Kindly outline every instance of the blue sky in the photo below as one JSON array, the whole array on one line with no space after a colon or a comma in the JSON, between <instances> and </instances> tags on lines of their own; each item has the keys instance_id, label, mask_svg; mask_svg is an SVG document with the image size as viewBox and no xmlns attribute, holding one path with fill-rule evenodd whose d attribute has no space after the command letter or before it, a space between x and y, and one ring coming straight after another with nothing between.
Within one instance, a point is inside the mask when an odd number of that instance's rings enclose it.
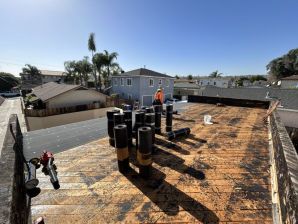
<instances>
[{"instance_id":1,"label":"blue sky","mask_svg":"<svg viewBox=\"0 0 298 224\"><path fill-rule=\"evenodd\" d=\"M265 66L272 59L285 53L289 50L298 47L298 30L297 26L298 16L298 0L164 0L0 0L0 70L18 74L25 63L36 65L39 69L59 70L64 69L63 63L67 60L77 60L90 55L87 46L88 37L90 32L95 32L98 52L104 50L119 52L118 61L125 71L146 66L147 68L171 75L179 74L208 75L214 70L218 70L226 75L258 74L266 74Z\"/></svg>"}]
</instances>

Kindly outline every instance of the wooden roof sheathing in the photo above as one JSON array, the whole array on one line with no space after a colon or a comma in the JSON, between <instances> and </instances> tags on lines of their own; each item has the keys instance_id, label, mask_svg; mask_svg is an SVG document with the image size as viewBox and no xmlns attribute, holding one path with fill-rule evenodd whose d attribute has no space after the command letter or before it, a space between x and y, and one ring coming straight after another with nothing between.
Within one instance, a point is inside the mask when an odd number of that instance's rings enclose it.
<instances>
[{"instance_id":1,"label":"wooden roof sheathing","mask_svg":"<svg viewBox=\"0 0 298 224\"><path fill-rule=\"evenodd\" d=\"M218 107L208 104L193 104L180 116L174 115L174 129L189 126L192 134L188 138L169 142L162 136L157 136L157 152L153 156L153 177L149 180L145 180L139 177L134 157L135 151L131 150L132 157L131 162L132 171L125 176L118 172L116 156L114 148L110 147L106 138L56 154L55 158L61 187L58 191L53 189L48 176L44 176L39 169L37 173L40 183L41 193L36 197L32 199L32 218L44 216L46 223L179 223L272 223L271 206L271 192L268 144L269 143L267 126L262 123L262 116L267 110L256 108L232 107ZM205 114L212 115L214 124L205 126L202 122Z\"/></svg>"}]
</instances>

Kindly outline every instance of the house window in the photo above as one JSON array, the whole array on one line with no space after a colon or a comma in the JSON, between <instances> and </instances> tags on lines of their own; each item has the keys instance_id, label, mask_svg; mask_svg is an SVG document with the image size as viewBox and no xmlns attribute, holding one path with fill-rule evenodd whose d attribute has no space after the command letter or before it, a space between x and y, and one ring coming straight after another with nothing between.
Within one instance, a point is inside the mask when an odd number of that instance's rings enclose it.
<instances>
[{"instance_id":1,"label":"house window","mask_svg":"<svg viewBox=\"0 0 298 224\"><path fill-rule=\"evenodd\" d=\"M124 86L124 78L121 78L120 81L120 85L123 86Z\"/></svg>"},{"instance_id":2,"label":"house window","mask_svg":"<svg viewBox=\"0 0 298 224\"><path fill-rule=\"evenodd\" d=\"M131 78L127 78L126 81L126 85L128 86L132 86L132 79Z\"/></svg>"},{"instance_id":3,"label":"house window","mask_svg":"<svg viewBox=\"0 0 298 224\"><path fill-rule=\"evenodd\" d=\"M118 82L117 78L114 78L114 85L117 86L118 84L118 83L117 80Z\"/></svg>"},{"instance_id":4,"label":"house window","mask_svg":"<svg viewBox=\"0 0 298 224\"><path fill-rule=\"evenodd\" d=\"M166 79L166 86L169 87L169 79Z\"/></svg>"},{"instance_id":5,"label":"house window","mask_svg":"<svg viewBox=\"0 0 298 224\"><path fill-rule=\"evenodd\" d=\"M159 79L159 85L162 85L162 79Z\"/></svg>"},{"instance_id":6,"label":"house window","mask_svg":"<svg viewBox=\"0 0 298 224\"><path fill-rule=\"evenodd\" d=\"M128 100L132 100L132 95L130 94L128 94Z\"/></svg>"},{"instance_id":7,"label":"house window","mask_svg":"<svg viewBox=\"0 0 298 224\"><path fill-rule=\"evenodd\" d=\"M214 82L214 86L216 86L216 82Z\"/></svg>"},{"instance_id":8,"label":"house window","mask_svg":"<svg viewBox=\"0 0 298 224\"><path fill-rule=\"evenodd\" d=\"M153 79L149 79L149 87L153 87L154 85L154 80Z\"/></svg>"}]
</instances>

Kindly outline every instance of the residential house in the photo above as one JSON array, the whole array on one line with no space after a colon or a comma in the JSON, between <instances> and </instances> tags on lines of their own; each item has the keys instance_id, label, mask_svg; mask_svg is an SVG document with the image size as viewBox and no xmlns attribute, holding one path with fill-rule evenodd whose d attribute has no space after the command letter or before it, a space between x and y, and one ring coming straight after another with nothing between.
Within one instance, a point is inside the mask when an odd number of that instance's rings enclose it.
<instances>
[{"instance_id":1,"label":"residential house","mask_svg":"<svg viewBox=\"0 0 298 224\"><path fill-rule=\"evenodd\" d=\"M20 73L21 79L21 90L27 93L29 92L34 88L42 84L48 83L51 82L58 82L63 83L64 81L64 72L62 71L56 71L44 70L40 70L41 74L40 76L38 75L32 75L28 74Z\"/></svg>"},{"instance_id":2,"label":"residential house","mask_svg":"<svg viewBox=\"0 0 298 224\"><path fill-rule=\"evenodd\" d=\"M55 82L51 82L44 84L37 87L33 88L29 98L31 103L43 109L63 108L66 107L82 106L96 103L100 105L106 103L107 96L94 90L88 89L82 86L78 85L59 84Z\"/></svg>"},{"instance_id":3,"label":"residential house","mask_svg":"<svg viewBox=\"0 0 298 224\"><path fill-rule=\"evenodd\" d=\"M281 86L279 86L283 89L287 89L298 88L298 75L294 75L292 76L286 77L281 79Z\"/></svg>"},{"instance_id":4,"label":"residential house","mask_svg":"<svg viewBox=\"0 0 298 224\"><path fill-rule=\"evenodd\" d=\"M112 76L112 85L111 94L118 94L121 98L133 100L138 100L141 106L146 106L151 105L154 99L154 95L158 88L163 88L164 93L165 97L165 100L173 98L174 79L176 78L170 76L147 69L143 68L138 69Z\"/></svg>"},{"instance_id":5,"label":"residential house","mask_svg":"<svg viewBox=\"0 0 298 224\"><path fill-rule=\"evenodd\" d=\"M200 86L213 86L223 88L229 88L233 86L233 83L232 78L228 77L218 77L214 78L210 77L206 77L204 78L200 78L197 80L197 84Z\"/></svg>"},{"instance_id":6,"label":"residential house","mask_svg":"<svg viewBox=\"0 0 298 224\"><path fill-rule=\"evenodd\" d=\"M183 100L187 100L189 94L190 95L200 95L200 91L206 87L200 87L198 84L185 82L180 82L176 83L175 81L174 88L174 98L177 98Z\"/></svg>"}]
</instances>

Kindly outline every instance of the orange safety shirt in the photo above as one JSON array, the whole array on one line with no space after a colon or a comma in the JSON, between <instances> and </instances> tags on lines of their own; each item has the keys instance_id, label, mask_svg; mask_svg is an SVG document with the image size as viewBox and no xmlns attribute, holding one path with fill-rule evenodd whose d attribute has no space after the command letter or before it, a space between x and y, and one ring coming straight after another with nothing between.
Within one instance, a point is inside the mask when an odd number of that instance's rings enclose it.
<instances>
[{"instance_id":1,"label":"orange safety shirt","mask_svg":"<svg viewBox=\"0 0 298 224\"><path fill-rule=\"evenodd\" d=\"M156 92L155 96L155 100L160 100L161 103L163 103L163 94L160 90L160 92Z\"/></svg>"}]
</instances>

